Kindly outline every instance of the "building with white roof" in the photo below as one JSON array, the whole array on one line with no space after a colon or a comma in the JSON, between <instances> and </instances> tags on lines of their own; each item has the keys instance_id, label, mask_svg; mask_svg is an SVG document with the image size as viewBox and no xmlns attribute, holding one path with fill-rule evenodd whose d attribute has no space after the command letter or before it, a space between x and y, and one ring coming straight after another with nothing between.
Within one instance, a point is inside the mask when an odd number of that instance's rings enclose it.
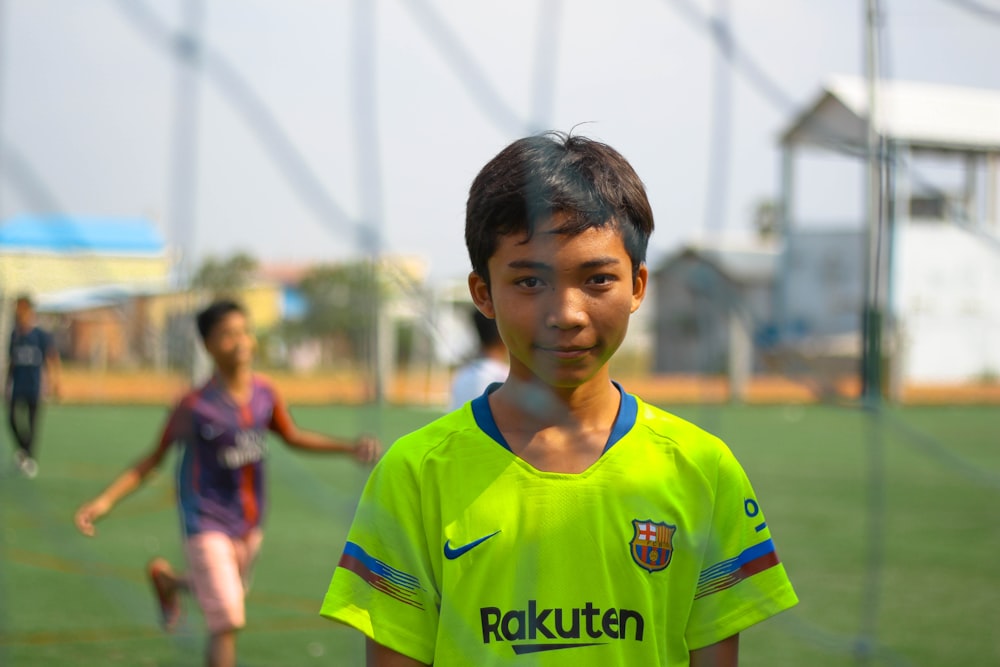
<instances>
[{"instance_id":1,"label":"building with white roof","mask_svg":"<svg viewBox=\"0 0 1000 667\"><path fill-rule=\"evenodd\" d=\"M1000 92L915 82L881 81L876 90L877 110L874 126L885 148L885 234L877 239L887 248L884 278L887 350L896 384L958 382L995 377L1000 371L1000 165ZM814 102L793 119L781 137L783 177L781 199L785 240L775 305L779 330L785 342L852 331L860 339L869 235L867 220L840 228L841 247L814 242L832 229L810 225L799 212L804 183L811 175L799 163L799 155L816 148L857 157L862 165L867 158L868 87L863 79L839 76L831 78ZM844 312L857 312L851 328ZM838 261L844 272L830 269Z\"/></svg>"}]
</instances>

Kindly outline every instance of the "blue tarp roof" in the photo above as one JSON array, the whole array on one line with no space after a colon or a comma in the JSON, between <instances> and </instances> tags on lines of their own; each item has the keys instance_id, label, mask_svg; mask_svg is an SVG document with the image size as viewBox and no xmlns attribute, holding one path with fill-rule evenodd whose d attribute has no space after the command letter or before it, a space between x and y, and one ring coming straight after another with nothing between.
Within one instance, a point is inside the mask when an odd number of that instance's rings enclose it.
<instances>
[{"instance_id":1,"label":"blue tarp roof","mask_svg":"<svg viewBox=\"0 0 1000 667\"><path fill-rule=\"evenodd\" d=\"M165 248L165 243L158 229L151 221L140 218L111 218L52 215L48 216L21 216L12 218L0 225L0 249L36 250L54 252L162 253Z\"/></svg>"}]
</instances>

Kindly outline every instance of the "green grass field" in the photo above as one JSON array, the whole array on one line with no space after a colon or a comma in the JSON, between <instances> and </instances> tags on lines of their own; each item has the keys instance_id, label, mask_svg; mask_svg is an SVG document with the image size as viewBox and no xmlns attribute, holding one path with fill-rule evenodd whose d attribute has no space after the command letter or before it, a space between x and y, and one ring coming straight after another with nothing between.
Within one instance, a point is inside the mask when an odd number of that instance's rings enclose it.
<instances>
[{"instance_id":1,"label":"green grass field","mask_svg":"<svg viewBox=\"0 0 1000 667\"><path fill-rule=\"evenodd\" d=\"M751 476L801 603L793 610L743 634L743 666L846 666L850 665L985 666L1000 665L1000 411L994 408L930 408L893 410L880 420L844 407L685 407L677 412L727 439ZM31 482L14 475L5 460L0 470L0 666L199 665L203 646L201 620L189 600L185 625L173 636L159 631L152 596L142 573L145 562L156 553L181 562L178 526L172 499L172 461L153 482L121 504L101 525L96 539L82 538L72 526L72 512L150 445L166 412L157 408L54 406L45 414L39 477ZM275 443L270 464L270 505L265 542L248 602L248 625L240 639L241 666L361 665L362 640L353 632L317 617L318 606L340 551L365 472L348 461L293 453ZM337 433L376 431L386 442L436 416L428 410L331 407L292 410L301 425ZM858 647L869 647L868 660L858 658ZM3 457L9 457L9 438L4 437Z\"/></svg>"}]
</instances>

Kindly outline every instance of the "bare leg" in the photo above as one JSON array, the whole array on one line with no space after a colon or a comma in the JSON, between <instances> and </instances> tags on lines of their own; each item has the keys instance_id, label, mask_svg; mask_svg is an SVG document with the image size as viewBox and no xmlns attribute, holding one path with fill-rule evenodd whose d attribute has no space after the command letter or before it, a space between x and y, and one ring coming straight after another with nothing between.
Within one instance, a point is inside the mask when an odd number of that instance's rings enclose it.
<instances>
[{"instance_id":1,"label":"bare leg","mask_svg":"<svg viewBox=\"0 0 1000 667\"><path fill-rule=\"evenodd\" d=\"M165 587L172 592L186 591L190 590L189 582L186 577L181 574L174 571L167 560L161 557L157 557L149 564L158 563L155 576L161 583Z\"/></svg>"},{"instance_id":2,"label":"bare leg","mask_svg":"<svg viewBox=\"0 0 1000 667\"><path fill-rule=\"evenodd\" d=\"M211 635L206 658L206 663L207 667L236 667L236 631L233 630L216 633Z\"/></svg>"},{"instance_id":3,"label":"bare leg","mask_svg":"<svg viewBox=\"0 0 1000 667\"><path fill-rule=\"evenodd\" d=\"M178 597L179 592L190 590L190 585L187 579L173 570L168 561L161 557L156 557L150 561L147 570L159 603L161 612L161 621L165 630L171 631L175 628L181 613L180 603Z\"/></svg>"}]
</instances>

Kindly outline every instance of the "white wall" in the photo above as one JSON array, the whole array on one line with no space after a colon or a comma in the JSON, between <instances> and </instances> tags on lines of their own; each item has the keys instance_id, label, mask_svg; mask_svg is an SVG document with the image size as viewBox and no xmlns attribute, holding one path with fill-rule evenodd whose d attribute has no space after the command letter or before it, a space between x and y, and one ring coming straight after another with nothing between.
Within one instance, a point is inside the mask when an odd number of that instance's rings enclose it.
<instances>
[{"instance_id":1,"label":"white wall","mask_svg":"<svg viewBox=\"0 0 1000 667\"><path fill-rule=\"evenodd\" d=\"M987 375L1000 373L1000 246L952 224L920 221L900 225L894 252L892 310L899 315L902 340L903 375L907 381L930 382L955 382L980 379Z\"/></svg>"}]
</instances>

